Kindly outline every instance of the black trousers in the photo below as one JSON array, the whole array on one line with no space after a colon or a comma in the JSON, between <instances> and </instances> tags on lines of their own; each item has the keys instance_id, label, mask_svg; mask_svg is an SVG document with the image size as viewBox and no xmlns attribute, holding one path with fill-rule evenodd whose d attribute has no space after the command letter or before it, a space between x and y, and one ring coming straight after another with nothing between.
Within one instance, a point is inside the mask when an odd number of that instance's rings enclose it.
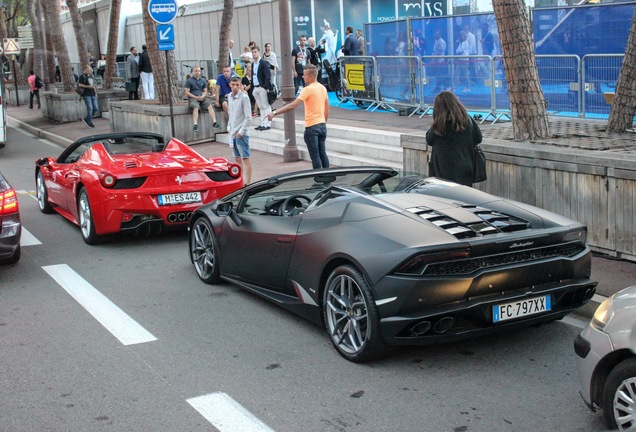
<instances>
[{"instance_id":1,"label":"black trousers","mask_svg":"<svg viewBox=\"0 0 636 432\"><path fill-rule=\"evenodd\" d=\"M129 91L129 100L137 100L139 99L138 86L139 88L140 77L135 77L137 78L131 78L130 80L133 84L135 90L133 91Z\"/></svg>"},{"instance_id":2,"label":"black trousers","mask_svg":"<svg viewBox=\"0 0 636 432\"><path fill-rule=\"evenodd\" d=\"M34 95L37 99L37 102L38 108L41 108L41 104L39 92L39 89L35 89L37 90L32 90L30 93L29 108L33 109L33 103Z\"/></svg>"}]
</instances>

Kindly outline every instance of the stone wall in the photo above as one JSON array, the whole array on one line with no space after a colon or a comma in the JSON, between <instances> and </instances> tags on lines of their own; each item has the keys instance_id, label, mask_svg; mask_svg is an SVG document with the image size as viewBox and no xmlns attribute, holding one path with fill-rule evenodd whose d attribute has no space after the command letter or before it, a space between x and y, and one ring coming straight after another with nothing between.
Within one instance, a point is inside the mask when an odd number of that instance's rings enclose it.
<instances>
[{"instance_id":1,"label":"stone wall","mask_svg":"<svg viewBox=\"0 0 636 432\"><path fill-rule=\"evenodd\" d=\"M172 136L170 110L169 105L159 105L155 102L147 101L122 101L111 103L110 116L111 132L124 132L141 131L158 133L168 139ZM215 108L216 118L222 128L216 129L212 128L212 123L207 112L200 112L198 121L199 131L193 132L192 110L185 104L178 104L173 106L173 113L175 130L174 137L184 142L192 144L199 142L216 141L216 134L226 133L227 122L224 112L219 109Z\"/></svg>"},{"instance_id":2,"label":"stone wall","mask_svg":"<svg viewBox=\"0 0 636 432\"><path fill-rule=\"evenodd\" d=\"M41 111L43 116L55 122L59 123L76 122L86 117L86 106L84 100L76 93L68 93L52 91L46 92L41 91L42 107ZM118 101L128 99L128 93L120 89L113 90L98 90L98 98L99 114L94 117L100 117L102 113L109 111L109 107L113 101Z\"/></svg>"},{"instance_id":3,"label":"stone wall","mask_svg":"<svg viewBox=\"0 0 636 432\"><path fill-rule=\"evenodd\" d=\"M476 188L492 194L530 204L587 224L588 230L588 243L593 250L636 262L636 155L630 155L560 147L531 143L492 139L480 145L487 158L488 181L475 185ZM428 174L427 158L431 148L425 144L424 134L402 136L404 170Z\"/></svg>"}]
</instances>

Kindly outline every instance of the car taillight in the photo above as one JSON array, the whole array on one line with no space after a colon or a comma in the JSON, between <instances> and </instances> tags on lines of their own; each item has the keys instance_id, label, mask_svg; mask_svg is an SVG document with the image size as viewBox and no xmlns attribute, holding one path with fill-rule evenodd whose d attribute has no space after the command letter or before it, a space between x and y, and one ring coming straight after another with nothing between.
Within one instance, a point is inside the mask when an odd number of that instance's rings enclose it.
<instances>
[{"instance_id":1,"label":"car taillight","mask_svg":"<svg viewBox=\"0 0 636 432\"><path fill-rule=\"evenodd\" d=\"M116 177L111 174L107 172L101 172L100 175L100 181L103 186L107 188L110 188L114 186L117 180Z\"/></svg>"},{"instance_id":2,"label":"car taillight","mask_svg":"<svg viewBox=\"0 0 636 432\"><path fill-rule=\"evenodd\" d=\"M467 258L471 255L468 250L457 250L455 251L448 251L433 253L428 253L415 256L405 262L395 270L395 273L407 275L421 275L424 271L427 265L432 263L450 261L459 260Z\"/></svg>"},{"instance_id":3,"label":"car taillight","mask_svg":"<svg viewBox=\"0 0 636 432\"><path fill-rule=\"evenodd\" d=\"M235 178L239 177L241 173L241 169L239 165L231 164L228 170L228 171L231 176Z\"/></svg>"},{"instance_id":4,"label":"car taillight","mask_svg":"<svg viewBox=\"0 0 636 432\"><path fill-rule=\"evenodd\" d=\"M10 189L6 191L1 193L0 194L0 215L15 213L19 211L17 196L15 190Z\"/></svg>"}]
</instances>

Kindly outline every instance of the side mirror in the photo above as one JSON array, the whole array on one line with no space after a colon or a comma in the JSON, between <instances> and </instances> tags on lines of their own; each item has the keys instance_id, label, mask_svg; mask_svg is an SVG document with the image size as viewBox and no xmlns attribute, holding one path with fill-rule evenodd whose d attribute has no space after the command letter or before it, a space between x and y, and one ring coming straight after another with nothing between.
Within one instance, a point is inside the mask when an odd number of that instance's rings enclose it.
<instances>
[{"instance_id":1,"label":"side mirror","mask_svg":"<svg viewBox=\"0 0 636 432\"><path fill-rule=\"evenodd\" d=\"M37 160L36 164L39 166L48 166L49 164L49 159L45 157Z\"/></svg>"},{"instance_id":2,"label":"side mirror","mask_svg":"<svg viewBox=\"0 0 636 432\"><path fill-rule=\"evenodd\" d=\"M242 220L233 207L233 202L223 202L216 206L214 212L220 217L228 217L238 226L242 225Z\"/></svg>"}]
</instances>

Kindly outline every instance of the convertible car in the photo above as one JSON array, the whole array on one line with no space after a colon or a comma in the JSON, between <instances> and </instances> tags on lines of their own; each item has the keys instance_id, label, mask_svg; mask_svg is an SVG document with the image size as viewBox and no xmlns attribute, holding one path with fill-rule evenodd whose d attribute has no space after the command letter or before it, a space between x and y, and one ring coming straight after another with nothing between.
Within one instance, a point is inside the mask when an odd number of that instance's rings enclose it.
<instances>
[{"instance_id":1,"label":"convertible car","mask_svg":"<svg viewBox=\"0 0 636 432\"><path fill-rule=\"evenodd\" d=\"M585 242L587 226L541 209L439 179L404 175L392 169L380 167L348 167L286 174L263 180L196 210L190 220L189 255L199 278L207 283L229 281L319 324L324 324L335 348L344 358L357 363L385 356L390 345L446 342L561 318L587 302L595 292L596 282L590 281L591 253Z\"/></svg>"},{"instance_id":2,"label":"convertible car","mask_svg":"<svg viewBox=\"0 0 636 432\"><path fill-rule=\"evenodd\" d=\"M85 137L73 143L57 158L47 157L36 160L35 177L38 203L43 214L55 211L80 227L83 240L90 245L100 241L104 235L125 231L147 232L159 231L164 227L186 227L193 210L202 204L209 203L243 186L240 167L223 158L205 158L175 138L166 143L161 135L150 133L114 133Z\"/></svg>"}]
</instances>

